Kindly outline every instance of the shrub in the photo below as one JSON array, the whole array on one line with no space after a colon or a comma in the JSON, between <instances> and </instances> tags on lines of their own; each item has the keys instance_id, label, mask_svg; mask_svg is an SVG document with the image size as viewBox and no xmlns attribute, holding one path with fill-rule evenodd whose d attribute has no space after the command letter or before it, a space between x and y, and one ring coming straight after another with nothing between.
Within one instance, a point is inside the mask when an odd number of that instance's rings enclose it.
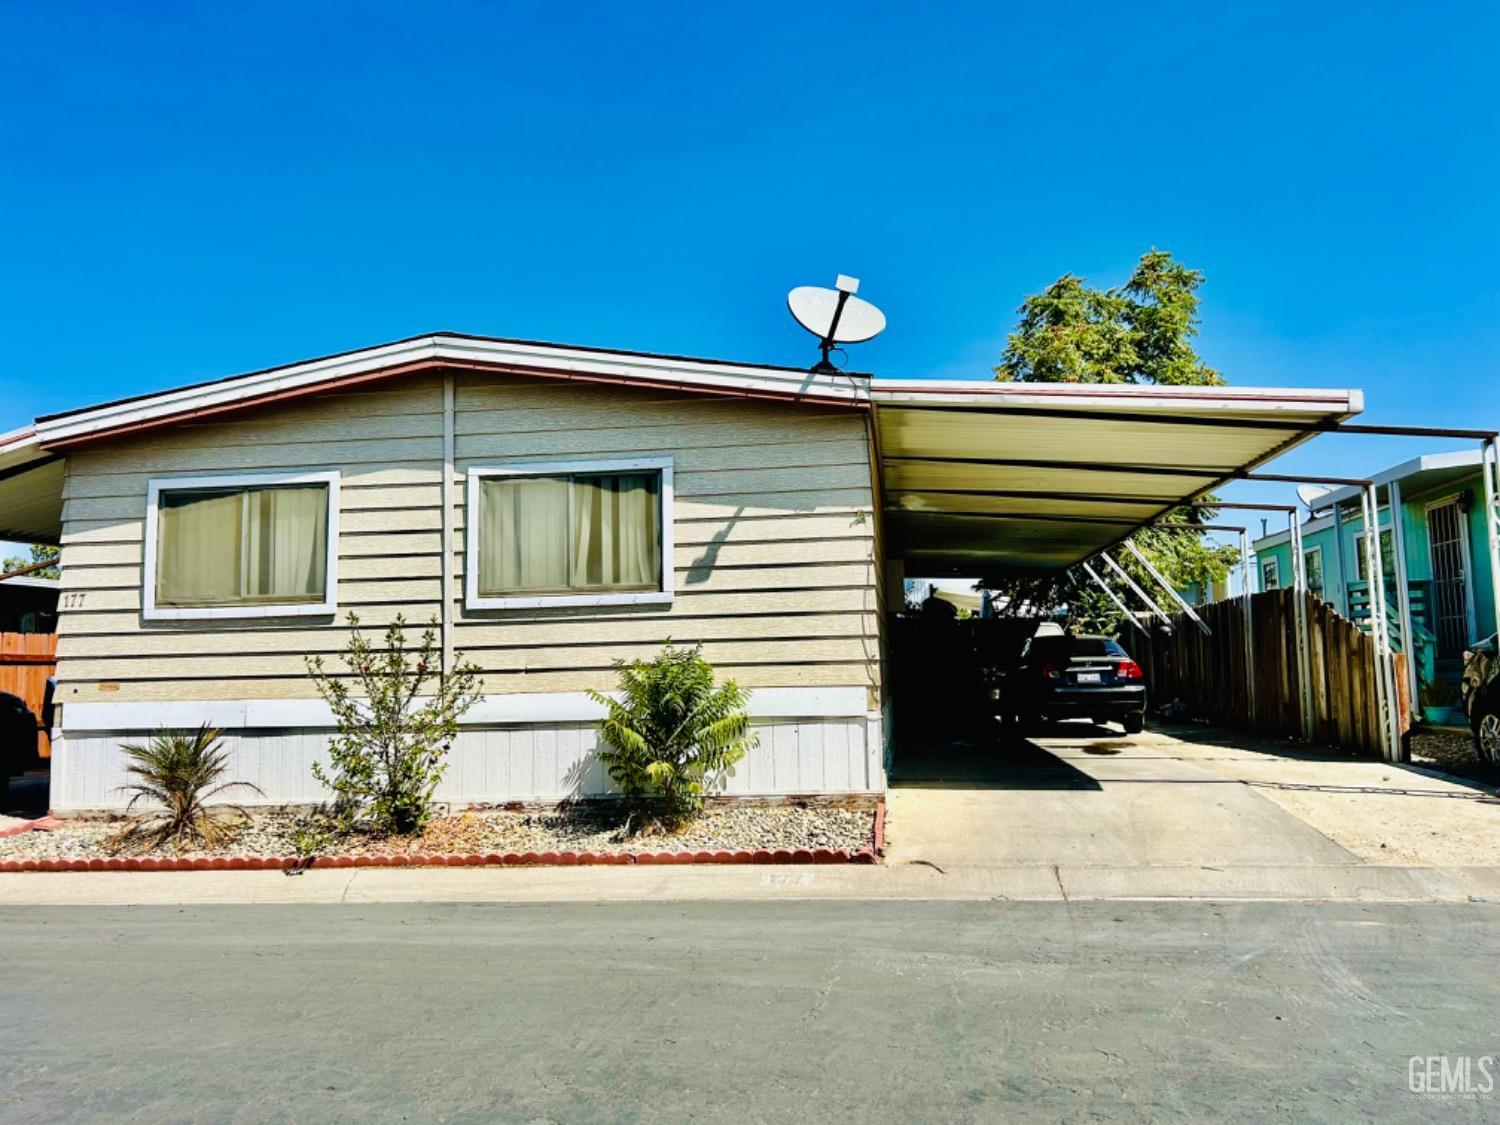
<instances>
[{"instance_id":1,"label":"shrub","mask_svg":"<svg viewBox=\"0 0 1500 1125\"><path fill-rule=\"evenodd\" d=\"M651 661L615 662L619 678L619 700L590 690L591 697L608 709L599 731L607 745L599 755L619 788L630 812L626 830L652 819L661 826L673 827L700 811L705 788L717 774L739 762L759 740L749 732L748 693L731 680L715 688L713 668L701 655L700 648L674 648L669 644Z\"/></svg>"},{"instance_id":2,"label":"shrub","mask_svg":"<svg viewBox=\"0 0 1500 1125\"><path fill-rule=\"evenodd\" d=\"M447 751L458 732L458 719L478 700L478 667L457 658L452 672L441 671L436 619L429 622L415 651L407 649L404 618L399 614L386 630L381 648L372 647L360 631L357 615L349 613L350 640L341 655L353 678L327 674L321 656L307 657L309 673L334 714L338 730L330 744L330 770L314 762L313 775L336 794L331 812L340 830L403 834L415 832L430 818L433 794L445 768ZM435 690L424 696L423 687L431 682Z\"/></svg>"},{"instance_id":3,"label":"shrub","mask_svg":"<svg viewBox=\"0 0 1500 1125\"><path fill-rule=\"evenodd\" d=\"M1439 680L1433 680L1422 684L1419 691L1419 704L1425 707L1447 708L1456 704L1459 698L1458 693L1450 682Z\"/></svg>"},{"instance_id":4,"label":"shrub","mask_svg":"<svg viewBox=\"0 0 1500 1125\"><path fill-rule=\"evenodd\" d=\"M244 810L235 805L207 806L207 800L231 788L259 789L247 782L222 781L228 767L227 752L219 747L220 732L204 724L195 732L158 731L145 745L125 745L121 747L127 759L126 773L139 780L120 788L132 794L127 813L143 800L155 803L159 808L134 819L109 842L114 849L134 847L144 852L169 843L175 850L196 844L210 849L221 845L233 835L222 814L230 812L245 816Z\"/></svg>"}]
</instances>

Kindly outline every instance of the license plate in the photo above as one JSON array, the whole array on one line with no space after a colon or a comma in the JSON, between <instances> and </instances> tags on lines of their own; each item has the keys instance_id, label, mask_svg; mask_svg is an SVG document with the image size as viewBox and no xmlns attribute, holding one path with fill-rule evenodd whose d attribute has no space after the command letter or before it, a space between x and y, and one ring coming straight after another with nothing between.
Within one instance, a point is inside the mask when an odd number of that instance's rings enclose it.
<instances>
[{"instance_id":1,"label":"license plate","mask_svg":"<svg viewBox=\"0 0 1500 1125\"><path fill-rule=\"evenodd\" d=\"M1086 683L1092 683L1096 684L1102 682L1102 674L1095 672L1081 672L1076 674L1076 682L1081 684Z\"/></svg>"}]
</instances>

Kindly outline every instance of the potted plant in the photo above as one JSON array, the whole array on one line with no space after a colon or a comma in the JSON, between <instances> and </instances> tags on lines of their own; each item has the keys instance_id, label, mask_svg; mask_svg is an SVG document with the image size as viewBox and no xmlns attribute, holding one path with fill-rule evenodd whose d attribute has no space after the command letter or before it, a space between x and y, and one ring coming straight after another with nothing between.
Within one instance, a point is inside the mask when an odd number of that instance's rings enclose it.
<instances>
[{"instance_id":1,"label":"potted plant","mask_svg":"<svg viewBox=\"0 0 1500 1125\"><path fill-rule=\"evenodd\" d=\"M1446 725L1453 722L1453 710L1458 698L1456 690L1449 682L1438 680L1433 680L1422 684L1419 691L1419 700L1425 721L1434 725Z\"/></svg>"}]
</instances>

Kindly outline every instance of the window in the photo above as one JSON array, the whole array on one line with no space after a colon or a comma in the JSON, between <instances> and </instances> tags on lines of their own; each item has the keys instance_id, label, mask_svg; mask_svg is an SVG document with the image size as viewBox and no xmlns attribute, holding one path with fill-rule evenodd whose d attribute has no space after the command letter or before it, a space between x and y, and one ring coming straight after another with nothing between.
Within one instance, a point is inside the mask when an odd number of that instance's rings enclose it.
<instances>
[{"instance_id":1,"label":"window","mask_svg":"<svg viewBox=\"0 0 1500 1125\"><path fill-rule=\"evenodd\" d=\"M151 619L177 619L332 614L336 608L336 554L329 545L337 540L338 476L336 472L235 477L168 478L149 482L143 615Z\"/></svg>"},{"instance_id":2,"label":"window","mask_svg":"<svg viewBox=\"0 0 1500 1125\"><path fill-rule=\"evenodd\" d=\"M1108 638L1092 636L1050 636L1046 637L1034 637L1029 643L1024 655L1039 660L1058 660L1072 658L1089 658L1100 657L1125 658L1129 654L1115 641Z\"/></svg>"},{"instance_id":3,"label":"window","mask_svg":"<svg viewBox=\"0 0 1500 1125\"><path fill-rule=\"evenodd\" d=\"M1260 585L1262 592L1279 588L1279 574L1278 561L1275 557L1262 560L1260 564Z\"/></svg>"},{"instance_id":4,"label":"window","mask_svg":"<svg viewBox=\"0 0 1500 1125\"><path fill-rule=\"evenodd\" d=\"M1315 547L1304 551L1303 557L1304 563L1304 569L1308 590L1315 595L1321 595L1324 589L1324 576L1322 560L1322 547Z\"/></svg>"},{"instance_id":5,"label":"window","mask_svg":"<svg viewBox=\"0 0 1500 1125\"><path fill-rule=\"evenodd\" d=\"M1380 532L1381 560L1383 575L1388 581L1393 577L1395 570L1395 561L1391 529L1385 529ZM1369 581L1368 566L1365 550L1365 535L1362 533L1356 537L1356 562L1358 581Z\"/></svg>"},{"instance_id":6,"label":"window","mask_svg":"<svg viewBox=\"0 0 1500 1125\"><path fill-rule=\"evenodd\" d=\"M467 509L466 606L479 609L558 605L595 605L667 602L672 598L671 458L470 468L468 476Z\"/></svg>"}]
</instances>

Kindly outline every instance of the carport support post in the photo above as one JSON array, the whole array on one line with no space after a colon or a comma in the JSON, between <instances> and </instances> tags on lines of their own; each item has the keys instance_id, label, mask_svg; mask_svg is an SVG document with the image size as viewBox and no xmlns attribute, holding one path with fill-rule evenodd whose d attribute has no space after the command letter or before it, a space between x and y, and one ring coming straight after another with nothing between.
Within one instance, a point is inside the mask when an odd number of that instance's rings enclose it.
<instances>
[{"instance_id":1,"label":"carport support post","mask_svg":"<svg viewBox=\"0 0 1500 1125\"><path fill-rule=\"evenodd\" d=\"M1311 742L1315 736L1316 727L1314 718L1311 679L1310 637L1306 613L1306 562L1303 550L1302 533L1297 511L1293 509L1289 514L1289 536L1292 559L1294 619L1298 657L1298 683L1301 723L1304 741Z\"/></svg>"},{"instance_id":2,"label":"carport support post","mask_svg":"<svg viewBox=\"0 0 1500 1125\"><path fill-rule=\"evenodd\" d=\"M1136 558L1153 578L1168 594L1205 635L1211 635L1212 630L1199 616L1137 547L1128 539L1124 544L1125 548ZM1106 555L1104 559L1119 570L1118 566Z\"/></svg>"},{"instance_id":3,"label":"carport support post","mask_svg":"<svg viewBox=\"0 0 1500 1125\"><path fill-rule=\"evenodd\" d=\"M1101 554L1101 558L1115 573L1119 575L1131 590L1158 616L1170 627L1171 618L1108 554Z\"/></svg>"},{"instance_id":4,"label":"carport support post","mask_svg":"<svg viewBox=\"0 0 1500 1125\"><path fill-rule=\"evenodd\" d=\"M1489 559L1493 609L1495 617L1493 624L1497 634L1500 634L1500 507L1497 499L1500 495L1500 445L1492 435L1482 445L1482 460L1488 555Z\"/></svg>"},{"instance_id":5,"label":"carport support post","mask_svg":"<svg viewBox=\"0 0 1500 1125\"><path fill-rule=\"evenodd\" d=\"M1406 657L1407 681L1413 706L1417 704L1419 689L1419 670L1415 646L1404 538L1404 522L1400 487L1397 481L1392 480L1387 486L1389 504L1392 515L1393 554L1396 574L1398 622L1402 650Z\"/></svg>"},{"instance_id":6,"label":"carport support post","mask_svg":"<svg viewBox=\"0 0 1500 1125\"><path fill-rule=\"evenodd\" d=\"M1082 568L1088 575L1106 594L1132 625L1150 641L1150 633L1136 618L1121 599L1107 584L1087 563L1082 563Z\"/></svg>"},{"instance_id":7,"label":"carport support post","mask_svg":"<svg viewBox=\"0 0 1500 1125\"><path fill-rule=\"evenodd\" d=\"M1389 761L1400 761L1399 704L1395 697L1388 629L1385 613L1385 597L1383 564L1378 516L1378 499L1375 486L1372 482L1365 486L1362 495L1362 508L1365 518L1365 548L1367 563L1369 616L1376 657L1376 701L1381 720L1381 748L1383 757Z\"/></svg>"},{"instance_id":8,"label":"carport support post","mask_svg":"<svg viewBox=\"0 0 1500 1125\"><path fill-rule=\"evenodd\" d=\"M1253 613L1251 585L1252 569L1247 531L1242 529L1239 533L1242 572L1245 645L1245 672L1247 696L1247 724L1252 730L1255 726L1256 692L1254 654Z\"/></svg>"}]
</instances>

